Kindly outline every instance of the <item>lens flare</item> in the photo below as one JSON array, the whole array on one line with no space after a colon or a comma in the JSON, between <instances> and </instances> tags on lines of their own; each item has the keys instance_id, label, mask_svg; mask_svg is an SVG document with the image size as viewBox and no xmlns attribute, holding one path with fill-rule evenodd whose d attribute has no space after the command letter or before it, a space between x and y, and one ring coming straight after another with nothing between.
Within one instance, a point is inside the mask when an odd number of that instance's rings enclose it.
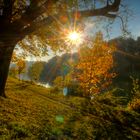
<instances>
[{"instance_id":1,"label":"lens flare","mask_svg":"<svg viewBox=\"0 0 140 140\"><path fill-rule=\"evenodd\" d=\"M57 115L56 118L55 118L57 122L62 123L64 122L64 117L61 115Z\"/></svg>"}]
</instances>

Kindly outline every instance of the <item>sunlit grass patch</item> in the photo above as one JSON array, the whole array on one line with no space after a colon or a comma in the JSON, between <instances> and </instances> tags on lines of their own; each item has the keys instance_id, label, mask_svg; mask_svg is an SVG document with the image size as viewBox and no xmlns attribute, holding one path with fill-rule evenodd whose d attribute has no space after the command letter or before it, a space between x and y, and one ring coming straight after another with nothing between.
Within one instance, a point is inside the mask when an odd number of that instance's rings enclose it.
<instances>
[{"instance_id":1,"label":"sunlit grass patch","mask_svg":"<svg viewBox=\"0 0 140 140\"><path fill-rule=\"evenodd\" d=\"M9 77L6 90L7 98L0 98L0 139L4 139L2 140L9 139L39 139L44 136L45 137L50 137L54 135L60 135L59 131L62 131L65 124L71 114L75 110L71 109L71 102L72 104L76 101L72 102L73 98L66 98L61 94L50 93L48 89L42 87L25 81L19 81L16 79ZM61 114L62 117L58 119L58 118Z\"/></svg>"}]
</instances>

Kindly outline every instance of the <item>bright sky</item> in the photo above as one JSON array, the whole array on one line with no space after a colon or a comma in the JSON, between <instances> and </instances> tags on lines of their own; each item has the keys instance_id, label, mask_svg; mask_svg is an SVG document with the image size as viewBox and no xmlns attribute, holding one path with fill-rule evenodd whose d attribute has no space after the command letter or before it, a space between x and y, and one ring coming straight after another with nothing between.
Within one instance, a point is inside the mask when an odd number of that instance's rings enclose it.
<instances>
[{"instance_id":1,"label":"bright sky","mask_svg":"<svg viewBox=\"0 0 140 140\"><path fill-rule=\"evenodd\" d=\"M124 4L128 6L128 9L130 9L130 13L132 13L132 16L129 16L127 24L128 26L128 31L132 33L131 34L133 38L137 38L137 36L140 36L140 0L122 0ZM98 25L97 23L97 27L93 27L95 26L91 23L87 23L87 30L88 28L87 32L91 32L94 33L98 31L102 31L104 34L104 36L107 39L116 38L117 37L122 35L121 24L121 22L119 18L116 18L109 33L109 38L107 36L107 38L106 37L107 35L105 28L103 26L107 25L107 22L102 22L102 25ZM93 22L94 24L94 20L93 18Z\"/></svg>"},{"instance_id":2,"label":"bright sky","mask_svg":"<svg viewBox=\"0 0 140 140\"><path fill-rule=\"evenodd\" d=\"M132 17L129 17L128 24L128 28L130 32L131 32L133 37L136 38L138 36L140 36L140 0L123 0L126 5L128 5L129 9L132 10ZM118 22L118 19L115 25L114 25L112 29L113 29L112 32L111 37L113 38L121 35L121 30L117 30L119 29L120 22Z\"/></svg>"},{"instance_id":3,"label":"bright sky","mask_svg":"<svg viewBox=\"0 0 140 140\"><path fill-rule=\"evenodd\" d=\"M129 26L130 30L134 36L140 36L140 0L125 0L129 3L128 4L133 11L134 13L134 15L129 22Z\"/></svg>"}]
</instances>

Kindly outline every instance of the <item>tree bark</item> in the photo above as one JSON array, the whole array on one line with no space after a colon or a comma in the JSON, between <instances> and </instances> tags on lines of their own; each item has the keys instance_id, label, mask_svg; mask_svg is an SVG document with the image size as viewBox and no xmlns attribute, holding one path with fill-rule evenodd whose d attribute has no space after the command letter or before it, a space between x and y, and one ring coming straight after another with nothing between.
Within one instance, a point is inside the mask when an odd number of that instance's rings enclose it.
<instances>
[{"instance_id":1,"label":"tree bark","mask_svg":"<svg viewBox=\"0 0 140 140\"><path fill-rule=\"evenodd\" d=\"M12 56L12 55L15 45L11 44L13 43L9 43L5 42L7 43L0 44L0 96L5 97L6 97L5 90L6 83L8 75L10 63Z\"/></svg>"}]
</instances>

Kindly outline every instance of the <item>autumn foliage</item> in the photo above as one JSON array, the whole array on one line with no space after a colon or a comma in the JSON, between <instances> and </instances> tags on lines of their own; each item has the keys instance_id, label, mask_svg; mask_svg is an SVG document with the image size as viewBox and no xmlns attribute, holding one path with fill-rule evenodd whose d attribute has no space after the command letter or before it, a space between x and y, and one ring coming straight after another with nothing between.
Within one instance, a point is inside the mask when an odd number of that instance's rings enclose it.
<instances>
[{"instance_id":1,"label":"autumn foliage","mask_svg":"<svg viewBox=\"0 0 140 140\"><path fill-rule=\"evenodd\" d=\"M101 92L106 90L112 82L112 77L113 79L116 75L113 71L114 62L113 61L113 52L115 51L115 47L114 46L110 46L104 41L103 40L102 33L98 32L92 44L92 48L91 46L87 46L80 49L79 54L79 61L76 67L76 78L80 83L80 84L84 91L84 93L91 95L97 93Z\"/></svg>"},{"instance_id":2,"label":"autumn foliage","mask_svg":"<svg viewBox=\"0 0 140 140\"><path fill-rule=\"evenodd\" d=\"M25 70L26 64L24 60L20 59L19 59L16 64L17 66L17 70L19 78L20 81L20 76L23 71Z\"/></svg>"}]
</instances>

